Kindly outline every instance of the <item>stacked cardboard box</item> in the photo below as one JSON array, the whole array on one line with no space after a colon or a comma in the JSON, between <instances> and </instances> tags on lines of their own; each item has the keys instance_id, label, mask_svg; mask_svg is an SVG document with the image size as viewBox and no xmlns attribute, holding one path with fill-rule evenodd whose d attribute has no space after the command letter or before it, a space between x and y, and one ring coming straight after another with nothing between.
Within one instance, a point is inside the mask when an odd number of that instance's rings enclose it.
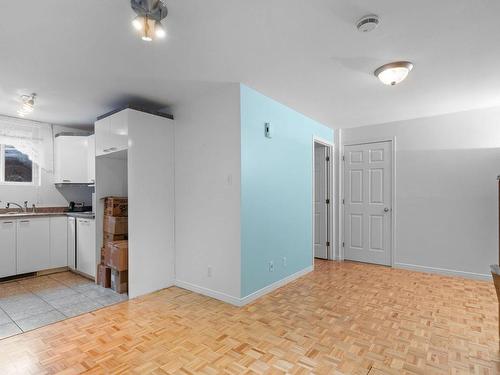
<instances>
[{"instance_id":1,"label":"stacked cardboard box","mask_svg":"<svg viewBox=\"0 0 500 375\"><path fill-rule=\"evenodd\" d=\"M101 250L101 263L98 267L98 283L105 287L110 287L118 293L126 293L128 290L128 202L127 198L121 197L106 197L104 204L103 237L103 246Z\"/></svg>"}]
</instances>

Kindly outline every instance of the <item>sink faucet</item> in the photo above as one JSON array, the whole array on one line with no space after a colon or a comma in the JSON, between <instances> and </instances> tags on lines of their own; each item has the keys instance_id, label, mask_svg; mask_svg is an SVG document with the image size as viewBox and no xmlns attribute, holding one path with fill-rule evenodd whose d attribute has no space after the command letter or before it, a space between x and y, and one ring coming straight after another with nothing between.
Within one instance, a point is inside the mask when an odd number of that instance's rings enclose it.
<instances>
[{"instance_id":1,"label":"sink faucet","mask_svg":"<svg viewBox=\"0 0 500 375\"><path fill-rule=\"evenodd\" d=\"M20 205L18 203L12 202L7 202L6 205L6 209L9 209L11 204L12 205L13 205L18 207L25 212L26 212L27 208L27 201L25 201L25 206L24 208Z\"/></svg>"}]
</instances>

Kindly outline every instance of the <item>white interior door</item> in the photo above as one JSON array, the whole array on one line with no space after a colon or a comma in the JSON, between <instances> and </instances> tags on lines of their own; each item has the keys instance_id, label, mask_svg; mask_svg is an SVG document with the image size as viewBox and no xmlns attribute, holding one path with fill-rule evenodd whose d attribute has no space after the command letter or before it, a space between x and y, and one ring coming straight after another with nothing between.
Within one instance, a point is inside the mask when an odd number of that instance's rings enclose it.
<instances>
[{"instance_id":1,"label":"white interior door","mask_svg":"<svg viewBox=\"0 0 500 375\"><path fill-rule=\"evenodd\" d=\"M315 143L314 148L314 188L315 186L314 196L314 256L318 258L327 259L328 257L328 207L327 203L328 195L328 162L327 164L328 151L327 147Z\"/></svg>"},{"instance_id":2,"label":"white interior door","mask_svg":"<svg viewBox=\"0 0 500 375\"><path fill-rule=\"evenodd\" d=\"M345 162L344 191L344 252L345 259L385 265L391 265L391 245L392 229L391 225L392 209L392 142L379 142L366 144L345 146L344 151Z\"/></svg>"}]
</instances>

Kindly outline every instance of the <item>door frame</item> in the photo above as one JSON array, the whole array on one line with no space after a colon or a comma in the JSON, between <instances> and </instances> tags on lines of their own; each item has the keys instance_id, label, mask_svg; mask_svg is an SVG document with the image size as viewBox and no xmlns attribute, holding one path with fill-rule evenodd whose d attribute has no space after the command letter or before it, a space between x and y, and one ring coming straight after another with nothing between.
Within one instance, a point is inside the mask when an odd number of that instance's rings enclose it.
<instances>
[{"instance_id":1,"label":"door frame","mask_svg":"<svg viewBox=\"0 0 500 375\"><path fill-rule=\"evenodd\" d=\"M335 260L335 215L334 217L335 209L334 175L335 169L334 147L334 143L325 139L319 137L313 136L311 144L312 164L312 172L311 176L312 186L312 233L311 262L314 268L314 238L315 222L314 218L315 210L315 146L316 143L321 145L327 147L330 159L327 179L328 185L327 193L330 200L327 210L328 218L328 234L330 245L327 249L327 260Z\"/></svg>"},{"instance_id":2,"label":"door frame","mask_svg":"<svg viewBox=\"0 0 500 375\"><path fill-rule=\"evenodd\" d=\"M345 166L345 159L344 147L383 142L389 142L391 146L391 171L392 175L391 182L391 204L392 208L391 217L391 242L390 246L391 252L390 256L391 262L390 267L394 267L396 250L396 232L397 234L396 221L397 210L396 203L396 136L388 136L386 137L360 138L354 138L347 142L341 144L341 148L339 156L340 163L339 176L340 201L339 208L339 219L340 223L339 227L340 247L340 253L339 260L345 260L345 249L343 245L345 241L345 211L343 202L345 198L345 186L346 182L344 178Z\"/></svg>"}]
</instances>

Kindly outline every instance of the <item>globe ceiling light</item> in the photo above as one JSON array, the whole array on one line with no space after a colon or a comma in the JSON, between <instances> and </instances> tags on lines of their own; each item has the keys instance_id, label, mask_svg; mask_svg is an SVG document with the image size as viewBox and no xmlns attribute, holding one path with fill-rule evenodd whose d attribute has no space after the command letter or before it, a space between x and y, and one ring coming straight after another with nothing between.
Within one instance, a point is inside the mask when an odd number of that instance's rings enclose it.
<instances>
[{"instance_id":1,"label":"globe ceiling light","mask_svg":"<svg viewBox=\"0 0 500 375\"><path fill-rule=\"evenodd\" d=\"M20 100L21 98L21 105L17 112L19 116L23 117L28 114L32 112L34 110L35 100L36 94L34 93L30 95L21 95Z\"/></svg>"},{"instance_id":2,"label":"globe ceiling light","mask_svg":"<svg viewBox=\"0 0 500 375\"><path fill-rule=\"evenodd\" d=\"M376 69L374 73L379 79L383 84L393 86L403 81L407 77L409 73L413 68L413 63L406 61L399 61L386 64Z\"/></svg>"}]
</instances>

